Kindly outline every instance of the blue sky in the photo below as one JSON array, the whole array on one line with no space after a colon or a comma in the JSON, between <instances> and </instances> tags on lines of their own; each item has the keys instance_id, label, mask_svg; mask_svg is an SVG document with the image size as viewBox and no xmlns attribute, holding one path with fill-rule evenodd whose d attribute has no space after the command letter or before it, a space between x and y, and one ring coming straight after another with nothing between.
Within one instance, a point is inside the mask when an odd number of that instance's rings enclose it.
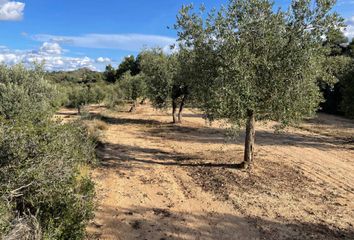
<instances>
[{"instance_id":1,"label":"blue sky","mask_svg":"<svg viewBox=\"0 0 354 240\"><path fill-rule=\"evenodd\" d=\"M174 30L166 28L174 24L176 15L182 4L193 3L197 5L204 3L207 8L217 7L228 1L226 0L132 0L128 1L120 0L0 0L0 62L11 65L20 62L28 63L35 60L39 61L45 60L47 70L71 70L83 67L88 67L93 69L102 70L104 66L110 63L116 66L126 55L136 54L144 47L158 46L167 48L174 41L176 34ZM350 37L354 37L354 0L339 0L335 9L345 18L349 26L346 33ZM286 8L291 0L276 0L276 5Z\"/></svg>"}]
</instances>

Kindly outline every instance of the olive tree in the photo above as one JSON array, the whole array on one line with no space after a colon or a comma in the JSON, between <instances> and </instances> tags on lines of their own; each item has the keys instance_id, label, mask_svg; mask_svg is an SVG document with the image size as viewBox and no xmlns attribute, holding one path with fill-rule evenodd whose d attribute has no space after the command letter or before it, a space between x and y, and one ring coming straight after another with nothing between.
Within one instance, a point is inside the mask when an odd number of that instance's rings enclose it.
<instances>
[{"instance_id":1,"label":"olive tree","mask_svg":"<svg viewBox=\"0 0 354 240\"><path fill-rule=\"evenodd\" d=\"M328 52L323 43L327 33L332 29L342 27L342 19L336 14L331 12L335 0L293 0L287 12L280 9L275 11L273 1L267 0L230 0L228 6L211 12L205 17L200 13L196 13L191 5L183 7L177 19L176 28L178 32L180 49L192 50L194 54L195 83L199 98L208 117L212 119L226 119L238 126L246 125L245 148L243 166L247 167L252 162L254 154L255 128L255 120L274 120L280 122L282 127L299 122L303 117L312 115L317 109L322 98L317 83L317 79L319 75L325 79L329 77L323 68L323 63Z\"/></svg>"},{"instance_id":2,"label":"olive tree","mask_svg":"<svg viewBox=\"0 0 354 240\"><path fill-rule=\"evenodd\" d=\"M105 99L106 95L103 89L102 90L100 86L82 85L84 86L77 86L72 88L68 95L68 102L67 106L76 108L78 110L78 114L81 114L81 111L82 107L88 104L100 103L101 102Z\"/></svg>"},{"instance_id":3,"label":"olive tree","mask_svg":"<svg viewBox=\"0 0 354 240\"><path fill-rule=\"evenodd\" d=\"M343 94L341 105L341 109L347 117L354 118L354 59L353 59L348 67L348 69L346 73L342 78L341 84L342 86L342 96Z\"/></svg>"},{"instance_id":4,"label":"olive tree","mask_svg":"<svg viewBox=\"0 0 354 240\"><path fill-rule=\"evenodd\" d=\"M129 70L128 72L124 73L118 83L118 87L120 88L124 95L125 99L133 102L129 112L134 112L136 108L138 99L140 98L144 98L146 93L146 87L145 78L143 74L140 74L132 76Z\"/></svg>"},{"instance_id":5,"label":"olive tree","mask_svg":"<svg viewBox=\"0 0 354 240\"><path fill-rule=\"evenodd\" d=\"M186 54L178 53L167 55L160 49L151 49L140 54L140 62L142 71L146 79L148 95L154 106L158 108L166 108L168 103L172 101L172 111L173 123L182 122L182 112L188 97L190 96L190 88L189 79L187 72L183 70L184 58L188 55Z\"/></svg>"}]
</instances>

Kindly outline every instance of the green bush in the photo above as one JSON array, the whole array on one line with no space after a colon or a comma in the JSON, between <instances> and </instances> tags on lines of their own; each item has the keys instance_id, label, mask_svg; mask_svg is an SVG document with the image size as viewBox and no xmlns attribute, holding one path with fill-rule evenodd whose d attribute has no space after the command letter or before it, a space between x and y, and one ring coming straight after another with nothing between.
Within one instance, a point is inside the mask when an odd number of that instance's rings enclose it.
<instances>
[{"instance_id":1,"label":"green bush","mask_svg":"<svg viewBox=\"0 0 354 240\"><path fill-rule=\"evenodd\" d=\"M0 66L0 239L83 239L85 232L85 226L88 220L92 217L93 211L94 186L88 175L83 173L84 168L95 161L95 144L87 129L79 123L62 124L51 120L55 111L66 99L67 86L59 86L60 90L66 90L59 94L56 86L46 81L42 70L38 66L31 70L26 70L21 64L13 67ZM95 99L102 98L102 93L97 90L92 90Z\"/></svg>"},{"instance_id":2,"label":"green bush","mask_svg":"<svg viewBox=\"0 0 354 240\"><path fill-rule=\"evenodd\" d=\"M8 205L7 204L5 201L5 199L0 199L0 240L1 238L1 233L4 233L8 231L9 230L10 222L13 217Z\"/></svg>"},{"instance_id":3,"label":"green bush","mask_svg":"<svg viewBox=\"0 0 354 240\"><path fill-rule=\"evenodd\" d=\"M58 92L56 88L44 79L44 74L40 67L37 67L33 70L26 70L22 65L18 65L11 67L0 65L0 115L6 119L25 118L34 121L39 121L51 116L58 107Z\"/></svg>"},{"instance_id":4,"label":"green bush","mask_svg":"<svg viewBox=\"0 0 354 240\"><path fill-rule=\"evenodd\" d=\"M116 107L124 104L125 96L125 95L123 91L119 85L115 84L116 85L112 85L107 88L107 92L105 100L105 103L107 107L112 109Z\"/></svg>"},{"instance_id":5,"label":"green bush","mask_svg":"<svg viewBox=\"0 0 354 240\"><path fill-rule=\"evenodd\" d=\"M96 103L100 103L105 99L106 95L106 93L104 87L97 85L93 85L95 86L78 86L72 87L71 91L69 91L68 96L68 102L66 106L69 107L77 108L79 113L81 113L81 109L84 105Z\"/></svg>"},{"instance_id":6,"label":"green bush","mask_svg":"<svg viewBox=\"0 0 354 240\"><path fill-rule=\"evenodd\" d=\"M130 100L135 101L139 98L141 97L145 97L146 93L146 89L147 87L145 82L145 78L143 74L140 74L132 76L130 72L126 72L128 73L125 73L117 84L119 87L123 92L126 100Z\"/></svg>"},{"instance_id":7,"label":"green bush","mask_svg":"<svg viewBox=\"0 0 354 240\"><path fill-rule=\"evenodd\" d=\"M3 123L0 126L0 193L3 202L0 202L0 230L4 231L9 230L9 217L31 215L37 218L45 239L81 239L84 235L86 221L92 217L94 189L93 183L87 176L80 176L80 168L86 164L91 163L95 158L94 145L87 133L87 130L77 123L69 124L61 124L48 121L37 124L27 122Z\"/></svg>"}]
</instances>

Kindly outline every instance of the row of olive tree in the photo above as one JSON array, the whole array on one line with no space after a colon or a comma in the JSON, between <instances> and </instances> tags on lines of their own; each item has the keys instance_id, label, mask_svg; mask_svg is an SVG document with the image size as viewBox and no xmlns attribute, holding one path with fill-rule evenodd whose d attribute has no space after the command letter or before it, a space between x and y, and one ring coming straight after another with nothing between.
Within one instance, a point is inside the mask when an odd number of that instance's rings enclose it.
<instances>
[{"instance_id":1,"label":"row of olive tree","mask_svg":"<svg viewBox=\"0 0 354 240\"><path fill-rule=\"evenodd\" d=\"M336 77L335 81L330 83L321 81L319 81L321 89L324 95L325 101L321 105L322 111L333 114L342 114L349 117L354 117L354 103L353 99L354 83L354 38L350 43L341 30L336 30L329 33L324 44L330 49L329 55L325 65L328 71L332 72Z\"/></svg>"},{"instance_id":2,"label":"row of olive tree","mask_svg":"<svg viewBox=\"0 0 354 240\"><path fill-rule=\"evenodd\" d=\"M182 113L187 100L192 101L191 89L193 82L193 72L191 68L189 55L184 54L184 52L180 52L171 54L165 54L162 49L144 50L140 55L141 70L147 87L145 92L155 108L166 108L171 102L173 123L178 123L182 122Z\"/></svg>"},{"instance_id":3,"label":"row of olive tree","mask_svg":"<svg viewBox=\"0 0 354 240\"><path fill-rule=\"evenodd\" d=\"M178 17L176 27L178 31L179 54L187 56L188 64L193 70L193 84L188 85L194 97L198 98L200 106L211 120L218 119L227 119L232 124L239 126L246 125L245 149L243 166L248 166L254 158L255 120L274 120L280 122L282 127L297 123L305 117L313 115L317 109L322 98L318 85L319 76L324 81L330 81L334 78L326 70L324 65L328 56L328 50L323 43L327 35L331 30L343 27L342 20L337 14L331 11L336 0L293 0L288 11L274 10L273 0L230 0L228 6L211 12L204 17L204 8L197 12L193 10L192 5L183 7ZM173 79L169 74L163 79Z\"/></svg>"},{"instance_id":4,"label":"row of olive tree","mask_svg":"<svg viewBox=\"0 0 354 240\"><path fill-rule=\"evenodd\" d=\"M94 188L93 184L88 175L81 173L82 166L95 161L94 143L88 135L87 130L78 123L63 124L52 119L53 115L62 102L62 98L56 86L45 80L45 75L39 66L29 71L19 64L12 67L0 66L0 239L80 239L84 238L86 222L92 217Z\"/></svg>"}]
</instances>

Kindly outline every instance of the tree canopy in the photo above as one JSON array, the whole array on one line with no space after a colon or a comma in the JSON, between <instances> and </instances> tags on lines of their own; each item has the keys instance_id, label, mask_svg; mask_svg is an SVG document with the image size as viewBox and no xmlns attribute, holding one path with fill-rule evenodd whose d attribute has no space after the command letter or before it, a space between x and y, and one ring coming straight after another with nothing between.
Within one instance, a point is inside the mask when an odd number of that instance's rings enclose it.
<instances>
[{"instance_id":1,"label":"tree canopy","mask_svg":"<svg viewBox=\"0 0 354 240\"><path fill-rule=\"evenodd\" d=\"M177 19L176 28L178 32L180 49L193 50L195 55L194 67L196 74L195 84L199 90L198 96L202 102L202 107L210 118L226 118L232 123L240 126L247 122L246 137L245 162L249 162L253 159L254 120L277 120L284 126L298 122L304 117L312 115L317 109L322 98L317 83L317 79L320 75L323 79L330 80L334 77L330 75L322 68L329 50L323 45L324 39L332 30L343 26L341 18L335 13L331 13L335 0L319 0L314 3L309 0L293 1L288 11L274 10L273 2L268 0L230 0L228 6L209 13L206 18L201 14L194 11L192 6L184 6Z\"/></svg>"},{"instance_id":2,"label":"tree canopy","mask_svg":"<svg viewBox=\"0 0 354 240\"><path fill-rule=\"evenodd\" d=\"M182 112L188 98L192 96L191 92L192 86L191 82L192 77L189 67L187 66L189 58L185 51L168 55L163 52L162 49L154 49L141 53L141 69L146 79L148 97L156 108L163 108L167 107L168 103L172 102L172 115L174 124L182 121ZM176 112L178 107L178 113Z\"/></svg>"}]
</instances>

